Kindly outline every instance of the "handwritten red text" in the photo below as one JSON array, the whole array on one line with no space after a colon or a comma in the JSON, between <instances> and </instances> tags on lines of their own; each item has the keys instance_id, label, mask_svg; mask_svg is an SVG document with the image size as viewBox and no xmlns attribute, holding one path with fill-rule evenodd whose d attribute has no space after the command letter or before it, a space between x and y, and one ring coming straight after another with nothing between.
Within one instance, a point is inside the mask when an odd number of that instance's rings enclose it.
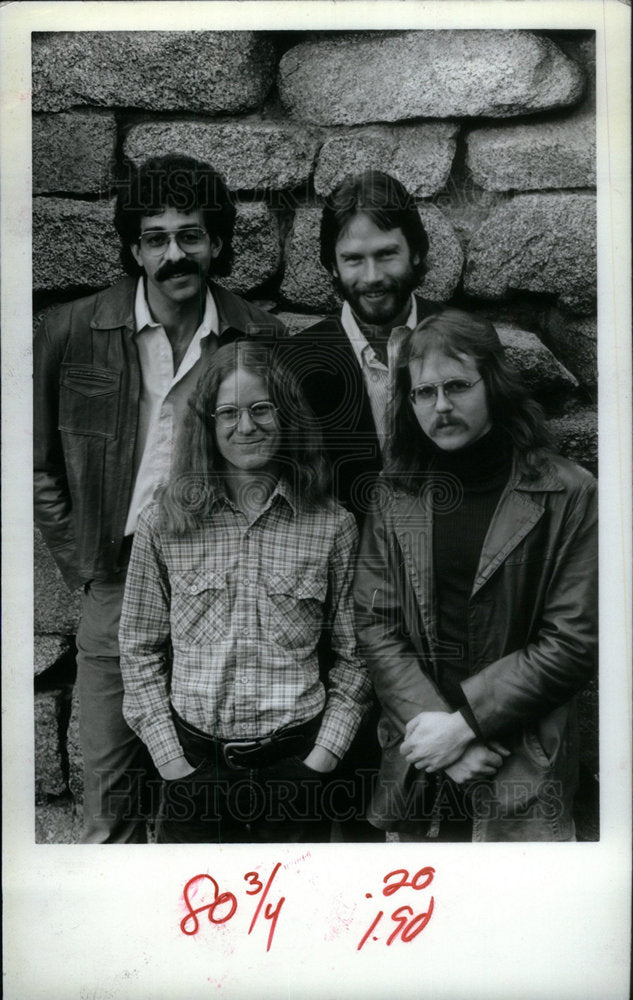
<instances>
[{"instance_id":1,"label":"handwritten red text","mask_svg":"<svg viewBox=\"0 0 633 1000\"><path fill-rule=\"evenodd\" d=\"M188 880L183 889L183 898L188 914L180 921L180 929L183 934L190 936L197 934L200 928L199 915L206 913L208 922L215 925L225 924L237 913L238 903L236 896L230 891L220 892L219 884L214 877L207 873L201 873ZM279 915L286 898L282 895L274 906L266 900L281 864L276 862L264 886L258 871L247 872L242 878L252 887L244 890L247 896L260 896L248 929L249 936L254 929L263 909L263 918L270 922L266 951L270 951ZM207 900L211 894L211 901L206 901L199 905L194 905L194 897L201 895Z\"/></svg>"},{"instance_id":2,"label":"handwritten red text","mask_svg":"<svg viewBox=\"0 0 633 1000\"><path fill-rule=\"evenodd\" d=\"M430 921L434 907L434 898L432 895L424 912L416 914L410 905L401 905L391 913L390 919L397 925L386 938L386 945L390 946L399 936L401 941L408 943L417 937ZM397 869L384 876L383 881L385 886L382 890L382 896L388 897L406 888L418 891L426 889L432 882L435 872L433 867L424 867L415 873L409 881L409 872L404 869ZM380 909L357 945L359 952L371 936L374 941L381 940L374 932L384 916L384 911ZM366 893L366 898L372 898L372 893Z\"/></svg>"}]
</instances>

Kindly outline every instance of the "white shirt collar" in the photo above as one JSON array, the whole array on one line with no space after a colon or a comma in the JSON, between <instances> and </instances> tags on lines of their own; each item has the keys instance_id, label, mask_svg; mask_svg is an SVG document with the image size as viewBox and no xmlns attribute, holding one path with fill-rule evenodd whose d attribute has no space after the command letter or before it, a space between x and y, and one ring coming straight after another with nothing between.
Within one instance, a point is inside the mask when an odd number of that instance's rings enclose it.
<instances>
[{"instance_id":1,"label":"white shirt collar","mask_svg":"<svg viewBox=\"0 0 633 1000\"><path fill-rule=\"evenodd\" d=\"M375 352L360 329L349 304L346 300L342 306L341 322L356 356L359 364L362 368L364 355L375 359ZM415 298L412 294L410 312L404 325L412 329L417 325L417 307Z\"/></svg>"},{"instance_id":2,"label":"white shirt collar","mask_svg":"<svg viewBox=\"0 0 633 1000\"><path fill-rule=\"evenodd\" d=\"M146 328L157 328L161 326L152 316L147 299L143 277L140 277L136 289L134 312L136 334L140 333ZM217 335L219 324L216 306L209 288L206 288L205 307L202 321L194 336L194 340L198 342L204 337L213 332Z\"/></svg>"}]
</instances>

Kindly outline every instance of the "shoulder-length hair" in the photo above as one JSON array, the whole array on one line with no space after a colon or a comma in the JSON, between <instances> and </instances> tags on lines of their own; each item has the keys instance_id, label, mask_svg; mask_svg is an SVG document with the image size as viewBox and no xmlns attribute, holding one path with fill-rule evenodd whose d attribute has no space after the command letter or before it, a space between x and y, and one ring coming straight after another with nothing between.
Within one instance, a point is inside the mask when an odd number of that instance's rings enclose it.
<instances>
[{"instance_id":1,"label":"shoulder-length hair","mask_svg":"<svg viewBox=\"0 0 633 1000\"><path fill-rule=\"evenodd\" d=\"M329 473L319 426L305 400L295 377L279 362L272 347L254 340L241 340L219 348L204 371L188 404L188 411L180 434L178 454L171 479L159 495L161 525L168 533L183 534L201 527L210 515L214 499L223 489L224 460L217 446L213 416L220 387L225 380L239 369L261 378L267 386L268 396L277 408L277 417L281 431L281 445L275 461L296 505L310 508L325 502L328 495Z\"/></svg>"},{"instance_id":2,"label":"shoulder-length hair","mask_svg":"<svg viewBox=\"0 0 633 1000\"><path fill-rule=\"evenodd\" d=\"M128 161L124 164L125 176L119 180L114 218L114 224L121 241L121 259L124 270L132 276L139 276L143 271L131 252L131 245L139 243L141 218L162 213L166 208L173 208L184 213L200 212L210 237L220 237L222 245L210 268L210 273L217 277L230 275L233 258L233 239L236 211L231 194L219 173L211 165L183 154L172 153L150 158L138 166Z\"/></svg>"},{"instance_id":3,"label":"shoulder-length hair","mask_svg":"<svg viewBox=\"0 0 633 1000\"><path fill-rule=\"evenodd\" d=\"M414 199L398 179L382 171L370 169L356 175L348 175L327 197L323 208L320 229L320 260L323 267L332 275L336 264L336 244L343 230L357 214L365 214L382 232L400 228L407 242L410 253L412 271L419 285L427 270L426 264L429 242Z\"/></svg>"},{"instance_id":4,"label":"shoulder-length hair","mask_svg":"<svg viewBox=\"0 0 633 1000\"><path fill-rule=\"evenodd\" d=\"M408 364L415 359L423 360L430 352L437 351L457 359L466 355L475 361L484 383L492 422L507 433L514 447L522 473L529 479L535 479L547 461L541 450L550 446L550 437L546 427L542 407L531 398L518 373L507 361L503 346L492 323L486 318L450 307L425 319L403 336L398 353L390 412L390 430L385 475L392 483L408 490L415 490L419 481L415 475L428 467L437 450L418 423L408 395L412 387Z\"/></svg>"}]
</instances>

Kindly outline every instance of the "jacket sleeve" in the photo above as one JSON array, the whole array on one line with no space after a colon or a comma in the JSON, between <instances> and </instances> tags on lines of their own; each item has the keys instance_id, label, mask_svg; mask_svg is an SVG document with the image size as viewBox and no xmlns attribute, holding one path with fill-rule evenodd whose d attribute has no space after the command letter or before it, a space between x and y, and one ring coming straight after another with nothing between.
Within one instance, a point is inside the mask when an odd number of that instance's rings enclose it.
<instances>
[{"instance_id":1,"label":"jacket sleeve","mask_svg":"<svg viewBox=\"0 0 633 1000\"><path fill-rule=\"evenodd\" d=\"M167 569L162 554L155 506L151 504L141 513L135 534L127 576L119 633L122 675L124 683L123 713L127 722L147 746L157 768L183 754L173 723L170 708L171 667L170 622L171 593Z\"/></svg>"},{"instance_id":2,"label":"jacket sleeve","mask_svg":"<svg viewBox=\"0 0 633 1000\"><path fill-rule=\"evenodd\" d=\"M353 611L352 584L354 561L358 545L358 531L352 515L346 513L335 538L329 561L329 602L327 626L330 634L330 651L328 659L331 663L325 682L327 691L324 715L315 743L326 748L341 758L349 748L359 726L371 706L371 684L366 667L358 654Z\"/></svg>"},{"instance_id":3,"label":"jacket sleeve","mask_svg":"<svg viewBox=\"0 0 633 1000\"><path fill-rule=\"evenodd\" d=\"M505 729L545 714L572 698L593 674L597 659L598 554L597 545L597 490L595 480L591 481L569 497L566 517L545 593L544 605L533 640L524 648L508 653L462 683L463 690L484 738L489 738Z\"/></svg>"},{"instance_id":4,"label":"jacket sleeve","mask_svg":"<svg viewBox=\"0 0 633 1000\"><path fill-rule=\"evenodd\" d=\"M71 591L84 582L77 573L78 559L73 525L72 508L59 427L59 391L60 369L66 346L66 335L64 330L51 330L47 321L42 320L36 332L34 344L34 407L33 438L34 470L34 517L46 544Z\"/></svg>"},{"instance_id":5,"label":"jacket sleeve","mask_svg":"<svg viewBox=\"0 0 633 1000\"><path fill-rule=\"evenodd\" d=\"M371 511L365 521L354 586L356 621L361 652L364 656L377 694L386 715L397 731L403 735L407 722L423 711L451 711L428 673L428 664L417 650L411 637L414 627L412 612L407 620L405 601L415 610L415 602L393 531L389 528L387 511L381 508Z\"/></svg>"}]
</instances>

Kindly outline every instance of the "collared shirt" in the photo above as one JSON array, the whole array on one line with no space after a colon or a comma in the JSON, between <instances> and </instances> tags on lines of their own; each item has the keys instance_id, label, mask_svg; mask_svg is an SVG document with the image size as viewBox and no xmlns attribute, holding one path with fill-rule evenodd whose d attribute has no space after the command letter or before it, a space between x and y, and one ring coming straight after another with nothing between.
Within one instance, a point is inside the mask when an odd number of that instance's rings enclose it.
<instances>
[{"instance_id":1,"label":"collared shirt","mask_svg":"<svg viewBox=\"0 0 633 1000\"><path fill-rule=\"evenodd\" d=\"M147 301L142 277L137 285L134 309L136 338L141 371L141 390L139 402L139 416L134 461L135 480L125 527L125 535L134 533L140 511L151 500L157 486L166 482L170 474L175 442L185 414L187 402L199 376L202 338L218 333L218 315L211 291L207 288L203 320L193 336L177 372L174 374L173 351L164 327L153 319Z\"/></svg>"},{"instance_id":2,"label":"collared shirt","mask_svg":"<svg viewBox=\"0 0 633 1000\"><path fill-rule=\"evenodd\" d=\"M316 742L340 757L346 752L370 702L371 687L365 666L358 657L350 590L358 533L353 516L332 501L313 510L297 507L282 479L261 512L251 521L223 493L217 496L205 526L186 535L170 535L158 528L158 504L151 504L140 517L134 541L121 620L120 638L125 689L124 715L148 747L157 767L183 754L170 714L170 701L181 717L210 736L226 740L257 738L308 721L325 710ZM329 633L333 661L325 687L320 678L316 646L325 627ZM170 667L169 643L173 646L173 662Z\"/></svg>"},{"instance_id":3,"label":"collared shirt","mask_svg":"<svg viewBox=\"0 0 633 1000\"><path fill-rule=\"evenodd\" d=\"M388 367L378 359L373 349L360 329L347 300L342 307L341 323L349 340L360 365L369 399L380 447L384 452L387 436L387 410L391 393L391 381L400 339L394 336L394 330L390 335L387 344ZM414 328L417 324L417 308L415 299L412 295L410 312L405 324L408 328Z\"/></svg>"}]
</instances>

